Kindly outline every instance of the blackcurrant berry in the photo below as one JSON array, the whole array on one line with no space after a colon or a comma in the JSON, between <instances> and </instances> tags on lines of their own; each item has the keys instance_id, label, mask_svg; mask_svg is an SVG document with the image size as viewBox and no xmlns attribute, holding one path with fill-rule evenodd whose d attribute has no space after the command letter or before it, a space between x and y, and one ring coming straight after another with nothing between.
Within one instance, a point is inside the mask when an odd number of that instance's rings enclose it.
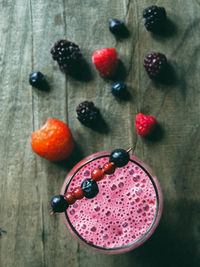
<instances>
[{"instance_id":1,"label":"blackcurrant berry","mask_svg":"<svg viewBox=\"0 0 200 267\"><path fill-rule=\"evenodd\" d=\"M109 22L109 28L112 33L116 35L123 35L126 29L125 26L124 22L120 20L116 19L110 19Z\"/></svg>"},{"instance_id":2,"label":"blackcurrant berry","mask_svg":"<svg viewBox=\"0 0 200 267\"><path fill-rule=\"evenodd\" d=\"M67 209L69 205L65 199L63 195L59 195L55 196L52 198L50 203L51 203L52 210L55 212L59 212L59 213L63 212Z\"/></svg>"},{"instance_id":3,"label":"blackcurrant berry","mask_svg":"<svg viewBox=\"0 0 200 267\"><path fill-rule=\"evenodd\" d=\"M114 83L111 87L111 92L114 96L121 97L125 96L126 92L126 86L124 82L118 82Z\"/></svg>"},{"instance_id":4,"label":"blackcurrant berry","mask_svg":"<svg viewBox=\"0 0 200 267\"><path fill-rule=\"evenodd\" d=\"M130 157L129 159L129 154L126 150L122 149L116 149L112 151L110 155L110 160L108 161L115 163L113 164L117 167L122 167L126 165L129 161Z\"/></svg>"},{"instance_id":5,"label":"blackcurrant berry","mask_svg":"<svg viewBox=\"0 0 200 267\"><path fill-rule=\"evenodd\" d=\"M86 179L82 182L81 187L83 191L85 197L89 199L95 197L98 193L99 191L98 186L96 182L97 181L95 181L90 178L91 179Z\"/></svg>"},{"instance_id":6,"label":"blackcurrant berry","mask_svg":"<svg viewBox=\"0 0 200 267\"><path fill-rule=\"evenodd\" d=\"M47 82L43 74L39 71L36 71L32 72L29 76L29 81L30 85L39 89L45 89L47 86Z\"/></svg>"}]
</instances>

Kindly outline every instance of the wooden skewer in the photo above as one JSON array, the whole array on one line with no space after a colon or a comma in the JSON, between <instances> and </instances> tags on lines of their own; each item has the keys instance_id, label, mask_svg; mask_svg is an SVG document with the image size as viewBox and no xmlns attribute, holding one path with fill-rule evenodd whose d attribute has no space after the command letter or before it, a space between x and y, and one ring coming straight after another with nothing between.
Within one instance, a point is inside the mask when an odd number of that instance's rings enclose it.
<instances>
[{"instance_id":1,"label":"wooden skewer","mask_svg":"<svg viewBox=\"0 0 200 267\"><path fill-rule=\"evenodd\" d=\"M127 150L125 150L129 153L133 148L131 147Z\"/></svg>"}]
</instances>

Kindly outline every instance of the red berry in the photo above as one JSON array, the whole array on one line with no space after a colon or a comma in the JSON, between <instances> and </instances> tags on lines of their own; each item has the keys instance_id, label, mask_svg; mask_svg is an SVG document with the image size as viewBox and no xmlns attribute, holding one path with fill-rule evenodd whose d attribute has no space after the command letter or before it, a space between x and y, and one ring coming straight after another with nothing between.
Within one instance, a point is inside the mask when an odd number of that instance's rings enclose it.
<instances>
[{"instance_id":1,"label":"red berry","mask_svg":"<svg viewBox=\"0 0 200 267\"><path fill-rule=\"evenodd\" d=\"M76 200L76 199L73 193L71 192L67 192L64 196L65 200L69 203L67 204L74 204Z\"/></svg>"},{"instance_id":2,"label":"red berry","mask_svg":"<svg viewBox=\"0 0 200 267\"><path fill-rule=\"evenodd\" d=\"M73 195L74 195L76 199L81 199L85 196L84 195L83 191L81 187L78 187L73 190Z\"/></svg>"},{"instance_id":3,"label":"red berry","mask_svg":"<svg viewBox=\"0 0 200 267\"><path fill-rule=\"evenodd\" d=\"M43 127L39 130L33 133L31 139L31 145L34 152L40 156L45 158L51 161L60 161L70 156L72 153L74 147L74 143L72 135L70 130L68 126L63 122L56 119L50 119L48 120L47 120Z\"/></svg>"},{"instance_id":4,"label":"red berry","mask_svg":"<svg viewBox=\"0 0 200 267\"><path fill-rule=\"evenodd\" d=\"M106 163L103 165L103 170L105 174L113 174L115 172L116 166L115 168L114 163L110 162Z\"/></svg>"},{"instance_id":5,"label":"red berry","mask_svg":"<svg viewBox=\"0 0 200 267\"><path fill-rule=\"evenodd\" d=\"M96 181L101 181L99 180L103 179L104 175L104 171L103 170L99 168L95 168L91 173L91 178Z\"/></svg>"},{"instance_id":6,"label":"red berry","mask_svg":"<svg viewBox=\"0 0 200 267\"><path fill-rule=\"evenodd\" d=\"M137 133L142 136L146 136L152 133L152 132L156 126L157 122L155 118L154 117L145 115L141 113L138 113L136 117L136 122L135 122Z\"/></svg>"},{"instance_id":7,"label":"red berry","mask_svg":"<svg viewBox=\"0 0 200 267\"><path fill-rule=\"evenodd\" d=\"M101 75L105 77L112 77L115 73L117 66L118 61L117 58L117 53L115 49L111 48L104 48L98 50L93 53L93 58L92 56L93 63Z\"/></svg>"}]
</instances>

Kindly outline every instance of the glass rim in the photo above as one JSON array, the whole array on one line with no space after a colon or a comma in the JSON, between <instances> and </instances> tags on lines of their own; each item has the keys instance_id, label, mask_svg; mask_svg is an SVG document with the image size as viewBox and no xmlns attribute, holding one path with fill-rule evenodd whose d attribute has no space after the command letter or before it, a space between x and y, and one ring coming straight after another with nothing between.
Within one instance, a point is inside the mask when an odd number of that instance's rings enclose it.
<instances>
[{"instance_id":1,"label":"glass rim","mask_svg":"<svg viewBox=\"0 0 200 267\"><path fill-rule=\"evenodd\" d=\"M130 250L139 246L147 240L152 235L158 224L159 223L162 212L162 195L160 186L156 177L153 173L149 166L148 166L139 159L137 157L130 155L130 161L134 163L144 171L150 180L155 190L157 203L156 212L153 220L147 231L139 238L135 241L129 244L120 247L110 248L106 248L92 244L83 238L74 227L69 218L66 211L62 214L64 214L64 219L67 220L68 225L67 226L75 235L81 242L82 243L90 247L95 250L105 252L111 252L116 253L120 251L121 250L128 250L130 247L129 251ZM65 186L64 182L64 191L62 187L62 194L65 194L73 178L79 170L89 163L95 160L105 157L109 157L110 153L110 151L104 151L106 152L101 152L93 154L85 158L81 161L77 163L67 176L66 179L67 179L71 172L72 174L69 178L69 180ZM81 165L78 167L77 169L77 165Z\"/></svg>"}]
</instances>

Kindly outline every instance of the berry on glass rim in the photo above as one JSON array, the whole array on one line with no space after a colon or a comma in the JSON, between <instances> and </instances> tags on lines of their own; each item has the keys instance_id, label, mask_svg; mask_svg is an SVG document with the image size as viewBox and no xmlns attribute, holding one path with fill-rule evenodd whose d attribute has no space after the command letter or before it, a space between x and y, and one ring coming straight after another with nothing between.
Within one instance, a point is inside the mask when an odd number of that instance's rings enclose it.
<instances>
[{"instance_id":1,"label":"berry on glass rim","mask_svg":"<svg viewBox=\"0 0 200 267\"><path fill-rule=\"evenodd\" d=\"M144 66L147 73L151 79L155 79L158 78L165 68L167 64L167 59L165 55L161 53L151 53L146 56L144 60Z\"/></svg>"},{"instance_id":2,"label":"berry on glass rim","mask_svg":"<svg viewBox=\"0 0 200 267\"><path fill-rule=\"evenodd\" d=\"M33 132L31 138L31 145L34 152L40 156L47 159L51 161L60 161L65 159L71 155L74 147L74 144L73 137L69 128L65 123L56 119L49 119L40 130Z\"/></svg>"},{"instance_id":3,"label":"berry on glass rim","mask_svg":"<svg viewBox=\"0 0 200 267\"><path fill-rule=\"evenodd\" d=\"M104 178L104 171L103 170L99 168L95 168L91 173L91 178L96 181L99 181Z\"/></svg>"},{"instance_id":4,"label":"berry on glass rim","mask_svg":"<svg viewBox=\"0 0 200 267\"><path fill-rule=\"evenodd\" d=\"M104 49L100 49L94 52L92 58L93 63L100 74L101 75L105 77L112 77L115 73L117 66L118 63L117 54L116 50L113 48L102 48Z\"/></svg>"},{"instance_id":5,"label":"berry on glass rim","mask_svg":"<svg viewBox=\"0 0 200 267\"><path fill-rule=\"evenodd\" d=\"M54 214L56 212L60 213L65 211L68 207L69 205L65 199L63 195L56 195L58 196L54 196L51 200L50 202L52 209L52 213L50 214Z\"/></svg>"},{"instance_id":6,"label":"berry on glass rim","mask_svg":"<svg viewBox=\"0 0 200 267\"><path fill-rule=\"evenodd\" d=\"M129 161L130 157L129 158L129 154L126 150L122 149L116 149L111 152L109 161L113 163L117 167L122 167L126 165Z\"/></svg>"},{"instance_id":7,"label":"berry on glass rim","mask_svg":"<svg viewBox=\"0 0 200 267\"><path fill-rule=\"evenodd\" d=\"M146 115L141 113L138 113L136 117L136 121L135 122L136 128L138 135L145 136L150 135L153 131L155 128L157 124L157 122L155 118L151 116Z\"/></svg>"},{"instance_id":8,"label":"berry on glass rim","mask_svg":"<svg viewBox=\"0 0 200 267\"><path fill-rule=\"evenodd\" d=\"M105 174L113 174L114 173L116 168L113 162L107 162L109 163L105 163L103 166L103 170Z\"/></svg>"},{"instance_id":9,"label":"berry on glass rim","mask_svg":"<svg viewBox=\"0 0 200 267\"><path fill-rule=\"evenodd\" d=\"M64 196L65 200L69 203L67 204L74 204L76 200L76 199L73 193L71 192L67 192Z\"/></svg>"},{"instance_id":10,"label":"berry on glass rim","mask_svg":"<svg viewBox=\"0 0 200 267\"><path fill-rule=\"evenodd\" d=\"M81 187L77 187L72 191L74 192L72 192L75 198L78 199L82 199L84 197L84 193Z\"/></svg>"}]
</instances>

